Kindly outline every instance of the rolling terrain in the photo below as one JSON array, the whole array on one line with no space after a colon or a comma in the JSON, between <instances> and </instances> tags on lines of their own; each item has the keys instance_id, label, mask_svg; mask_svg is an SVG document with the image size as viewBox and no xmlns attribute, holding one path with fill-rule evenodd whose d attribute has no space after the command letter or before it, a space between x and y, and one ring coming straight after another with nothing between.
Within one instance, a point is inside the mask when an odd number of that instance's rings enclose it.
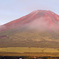
<instances>
[{"instance_id":1,"label":"rolling terrain","mask_svg":"<svg viewBox=\"0 0 59 59\"><path fill-rule=\"evenodd\" d=\"M11 31L13 32L6 31L8 32L4 32L0 34L0 47L40 47L44 48L42 47L46 48L44 47L48 48L46 47L51 48L59 48L59 38L58 34L54 33L51 33L49 32L50 33L46 32L43 33L41 32L42 33L36 32L31 31L33 32L26 31L22 31L20 32L18 31L15 32Z\"/></svg>"}]
</instances>

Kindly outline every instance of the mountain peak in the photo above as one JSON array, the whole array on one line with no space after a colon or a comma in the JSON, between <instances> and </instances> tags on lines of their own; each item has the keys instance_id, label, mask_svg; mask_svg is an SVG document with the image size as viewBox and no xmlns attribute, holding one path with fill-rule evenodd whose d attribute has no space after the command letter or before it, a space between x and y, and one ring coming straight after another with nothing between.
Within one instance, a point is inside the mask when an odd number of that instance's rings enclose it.
<instances>
[{"instance_id":1,"label":"mountain peak","mask_svg":"<svg viewBox=\"0 0 59 59\"><path fill-rule=\"evenodd\" d=\"M36 11L31 12L36 14L38 13L42 14L41 13L45 14L52 13L50 14L55 14L55 13L49 10L34 10ZM57 15L57 14L56 13L56 15Z\"/></svg>"},{"instance_id":2,"label":"mountain peak","mask_svg":"<svg viewBox=\"0 0 59 59\"><path fill-rule=\"evenodd\" d=\"M51 14L55 14L51 11L49 10L36 10L31 13L37 16L43 16L47 14L47 15L51 13Z\"/></svg>"},{"instance_id":3,"label":"mountain peak","mask_svg":"<svg viewBox=\"0 0 59 59\"><path fill-rule=\"evenodd\" d=\"M49 10L36 10L32 12L32 14L38 17L42 16L46 17L50 16L48 17L53 18L58 21L59 21L59 15L58 15L55 13Z\"/></svg>"},{"instance_id":4,"label":"mountain peak","mask_svg":"<svg viewBox=\"0 0 59 59\"><path fill-rule=\"evenodd\" d=\"M32 12L38 12L36 13L41 12L52 12L49 10L36 10Z\"/></svg>"}]
</instances>

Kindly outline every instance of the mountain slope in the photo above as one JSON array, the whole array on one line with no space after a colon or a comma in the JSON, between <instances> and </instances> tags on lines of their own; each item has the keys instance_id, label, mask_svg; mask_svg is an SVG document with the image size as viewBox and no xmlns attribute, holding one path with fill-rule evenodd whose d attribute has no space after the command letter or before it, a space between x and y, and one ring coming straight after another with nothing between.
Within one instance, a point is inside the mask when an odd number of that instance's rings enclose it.
<instances>
[{"instance_id":1,"label":"mountain slope","mask_svg":"<svg viewBox=\"0 0 59 59\"><path fill-rule=\"evenodd\" d=\"M13 21L1 26L0 31L1 31L0 34L0 47L42 47L55 48L59 48L59 30L58 32L59 28L59 16L56 14L50 11L42 10L36 10L38 11L34 11L31 13L18 19Z\"/></svg>"},{"instance_id":2,"label":"mountain slope","mask_svg":"<svg viewBox=\"0 0 59 59\"><path fill-rule=\"evenodd\" d=\"M4 25L3 25L4 29L3 28L1 30L5 31L3 30L14 29L14 28L26 27L27 26L31 28L31 26L33 27L35 25L37 24L36 28L37 26L40 27L39 29L42 27L42 28L45 28L49 30L53 30L53 29L56 29L59 30L59 15L56 14L50 11L46 11L46 10L37 10L37 11L33 11L33 12L16 20L12 21ZM30 26L31 23L31 26ZM42 27L43 26L43 27Z\"/></svg>"}]
</instances>

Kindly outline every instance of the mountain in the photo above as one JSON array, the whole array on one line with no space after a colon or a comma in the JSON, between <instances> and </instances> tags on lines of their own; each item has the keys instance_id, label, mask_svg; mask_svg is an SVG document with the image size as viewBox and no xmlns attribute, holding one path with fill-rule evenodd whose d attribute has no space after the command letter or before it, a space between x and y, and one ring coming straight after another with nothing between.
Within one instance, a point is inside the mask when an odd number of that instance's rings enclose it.
<instances>
[{"instance_id":1,"label":"mountain","mask_svg":"<svg viewBox=\"0 0 59 59\"><path fill-rule=\"evenodd\" d=\"M34 11L27 15L15 20L5 24L0 27L0 47L42 47L55 48L59 48L59 15L58 15L51 11L47 10L38 10Z\"/></svg>"},{"instance_id":2,"label":"mountain","mask_svg":"<svg viewBox=\"0 0 59 59\"><path fill-rule=\"evenodd\" d=\"M18 28L25 27L27 26L28 28L33 29L38 28L36 29L41 29L41 30L45 28L45 30L56 30L54 29L59 30L59 15L58 15L51 11L47 10L37 10L35 11L34 11L27 15L15 20L3 25L2 27L4 27L0 30L4 31L5 30Z\"/></svg>"}]
</instances>

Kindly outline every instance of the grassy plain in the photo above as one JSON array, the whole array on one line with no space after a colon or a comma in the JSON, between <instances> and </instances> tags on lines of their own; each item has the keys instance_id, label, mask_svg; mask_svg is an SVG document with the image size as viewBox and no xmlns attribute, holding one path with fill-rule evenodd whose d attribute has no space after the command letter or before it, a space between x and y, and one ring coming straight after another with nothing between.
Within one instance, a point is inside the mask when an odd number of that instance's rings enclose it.
<instances>
[{"instance_id":1,"label":"grassy plain","mask_svg":"<svg viewBox=\"0 0 59 59\"><path fill-rule=\"evenodd\" d=\"M0 55L5 56L55 56L53 57L59 56L59 49L51 48L44 48L32 47L8 47L6 48L0 48Z\"/></svg>"},{"instance_id":2,"label":"grassy plain","mask_svg":"<svg viewBox=\"0 0 59 59\"><path fill-rule=\"evenodd\" d=\"M0 48L0 52L15 52L19 53L32 52L37 52L35 53L39 52L38 53L42 52L49 53L59 53L59 50L54 48L40 48L36 47L38 48L34 47L8 47L6 48Z\"/></svg>"}]
</instances>

